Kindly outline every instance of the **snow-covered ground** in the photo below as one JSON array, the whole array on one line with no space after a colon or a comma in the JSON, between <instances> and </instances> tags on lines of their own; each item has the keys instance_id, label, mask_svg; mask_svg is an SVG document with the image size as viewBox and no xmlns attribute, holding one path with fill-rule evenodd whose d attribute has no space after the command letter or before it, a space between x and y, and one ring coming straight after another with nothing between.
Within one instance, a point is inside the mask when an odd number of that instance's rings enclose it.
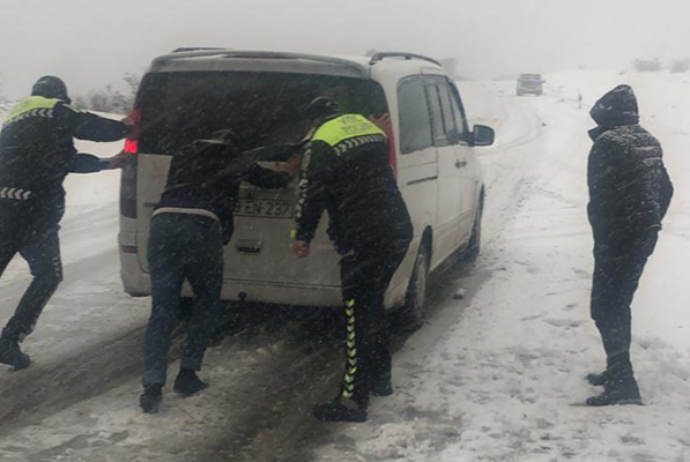
<instances>
[{"instance_id":1,"label":"snow-covered ground","mask_svg":"<svg viewBox=\"0 0 690 462\"><path fill-rule=\"evenodd\" d=\"M472 121L494 126L498 132L497 144L481 153L488 190L483 253L473 273L454 282L468 291L462 302L446 295L432 299L436 305L425 326L408 340L394 359L395 395L372 401L368 423L327 425L327 434L305 443L301 460L271 452L250 456L230 452L203 460L287 460L348 461L472 462L476 461L681 462L690 460L690 294L685 290L690 249L690 161L685 155L690 133L690 76L661 74L631 75L582 71L547 74L546 94L540 98L515 98L513 83L466 83L461 86ZM35 334L25 342L26 350L37 358L36 366L18 375L0 369L0 415L4 415L2 396L26 385L29 403L48 401L47 411L24 422L20 409L11 415L23 424L0 436L0 461L199 461L198 448L227 440L240 448L258 419L279 419L283 427L267 434L289 437L303 421L290 421L288 409L300 409L305 416L316 399L307 388L296 393L294 407L269 407L270 397L294 381L294 389L310 381L291 375L292 366L281 359L289 349L298 358L301 350L269 335L211 350L204 373L214 386L201 396L189 400L167 399L161 416L143 416L136 406L142 328L146 322L148 300L134 300L121 293L116 246L118 173L70 177L68 182L69 204L61 235L67 280L46 310ZM661 139L676 194L655 254L650 261L634 303L634 362L646 406L591 409L577 405L599 391L584 382L585 373L603 368L604 360L597 332L588 317L592 243L586 217L586 157L591 144L585 131L593 125L586 112L596 98L618 83L628 82L637 90L644 124ZM24 263L15 261L0 281L0 321L7 318L28 281ZM84 368L70 383L85 384L58 395L72 404L52 403L36 381L55 388L71 368ZM103 146L82 146L87 153L114 154L121 145ZM99 374L115 379L110 387L100 382ZM276 441L257 439L268 451Z\"/></svg>"},{"instance_id":2,"label":"snow-covered ground","mask_svg":"<svg viewBox=\"0 0 690 462\"><path fill-rule=\"evenodd\" d=\"M514 98L514 84L465 85L469 111L481 111L482 120L499 126L500 134L496 148L482 157L489 187L486 223L488 238L479 267L494 273L471 299L461 316L453 310L454 300L429 324L432 332L421 330L405 346L395 359L395 396L375 401L369 422L362 425L344 425L331 443L318 450L316 460L351 461L566 461L690 461L690 318L687 263L690 256L689 196L690 166L687 150L690 140L690 77L683 75L625 75L585 72L566 72L547 75L546 95L541 98ZM676 187L676 195L655 255L651 259L634 303L634 361L646 407L587 408L577 405L599 391L582 380L587 372L602 370L604 363L599 337L587 314L592 266L591 239L586 216L586 158L590 144L585 131L593 125L586 112L596 98L618 83L631 83L639 95L643 123L662 140L668 169ZM577 107L578 92L583 96L583 108ZM475 95L493 95L475 102Z\"/></svg>"}]
</instances>

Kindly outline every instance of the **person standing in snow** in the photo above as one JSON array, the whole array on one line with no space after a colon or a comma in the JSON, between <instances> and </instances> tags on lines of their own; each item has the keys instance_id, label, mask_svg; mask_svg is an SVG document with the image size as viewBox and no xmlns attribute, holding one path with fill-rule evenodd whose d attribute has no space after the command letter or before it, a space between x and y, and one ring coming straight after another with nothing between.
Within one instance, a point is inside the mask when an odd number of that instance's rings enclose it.
<instances>
[{"instance_id":1,"label":"person standing in snow","mask_svg":"<svg viewBox=\"0 0 690 462\"><path fill-rule=\"evenodd\" d=\"M74 138L100 142L113 142L125 138L131 131L132 120L115 121L73 108L64 82L55 76L44 76L33 85L32 95L20 101L9 113L0 132L0 277L16 253L20 254L28 263L34 279L21 300L14 315L0 334L0 362L19 370L30 366L30 357L20 349L20 342L32 332L42 311L62 280L62 268L58 235L59 225L65 209L65 192L62 185L67 173L88 173L120 167L124 158L120 155L110 159L100 159L92 155L78 153L74 146Z\"/></svg>"},{"instance_id":2,"label":"person standing in snow","mask_svg":"<svg viewBox=\"0 0 690 462\"><path fill-rule=\"evenodd\" d=\"M157 413L166 379L170 344L177 317L183 283L188 280L195 295L195 305L190 318L186 344L183 350L180 369L174 385L174 392L186 397L205 389L207 385L197 376L213 329L223 281L223 248L232 238L234 211L238 200L240 183L246 181L262 188L274 189L286 187L298 168L298 156L285 163L279 173L261 167L240 151L237 136L229 129L212 134L211 140L197 140L173 156L166 187L152 217L148 249L152 294L152 310L145 337L145 370L142 382L145 391L140 398L141 409L147 413Z\"/></svg>"},{"instance_id":3,"label":"person standing in snow","mask_svg":"<svg viewBox=\"0 0 690 462\"><path fill-rule=\"evenodd\" d=\"M660 142L640 125L637 100L631 86L620 85L602 97L589 113L599 126L589 132L594 143L588 161L588 183L590 199L588 213L593 232L595 265L591 298L591 314L601 335L607 358L607 368L603 373L587 375L588 382L596 386L605 386L602 395L589 398L586 403L592 407L619 404L642 404L630 357L631 333L631 303L648 258L653 253L661 226L673 194L673 188L663 162Z\"/></svg>"},{"instance_id":4,"label":"person standing in snow","mask_svg":"<svg viewBox=\"0 0 690 462\"><path fill-rule=\"evenodd\" d=\"M406 255L413 235L412 223L389 162L389 147L386 133L361 115L340 113L336 102L326 97L319 97L312 101L305 113L316 128L303 157L296 221L294 251L299 258L307 257L323 211L327 209L330 219L329 234L342 258L340 262L344 307L347 320L347 345L346 370L339 395L333 401L316 405L314 409L315 418L325 421L366 421L369 394L384 396L392 394L389 334L385 319L384 296L394 274Z\"/></svg>"}]
</instances>

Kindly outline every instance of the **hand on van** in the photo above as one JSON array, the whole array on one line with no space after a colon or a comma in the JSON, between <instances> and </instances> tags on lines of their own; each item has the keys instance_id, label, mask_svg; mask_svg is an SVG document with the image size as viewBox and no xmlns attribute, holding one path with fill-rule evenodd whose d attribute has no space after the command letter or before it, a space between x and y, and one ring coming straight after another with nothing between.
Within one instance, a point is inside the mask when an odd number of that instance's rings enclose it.
<instances>
[{"instance_id":1,"label":"hand on van","mask_svg":"<svg viewBox=\"0 0 690 462\"><path fill-rule=\"evenodd\" d=\"M130 162L132 157L131 155L123 151L118 154L112 157L105 159L104 158L106 165L103 169L109 170L113 170L122 168Z\"/></svg>"},{"instance_id":2,"label":"hand on van","mask_svg":"<svg viewBox=\"0 0 690 462\"><path fill-rule=\"evenodd\" d=\"M299 173L301 161L301 155L292 155L287 161L280 165L279 164L278 170L287 173L291 179L297 176Z\"/></svg>"},{"instance_id":3,"label":"hand on van","mask_svg":"<svg viewBox=\"0 0 690 462\"><path fill-rule=\"evenodd\" d=\"M390 116L388 113L384 113L381 117L376 117L372 114L369 118L370 121L380 129L386 133L387 135L393 133L392 124Z\"/></svg>"},{"instance_id":4,"label":"hand on van","mask_svg":"<svg viewBox=\"0 0 690 462\"><path fill-rule=\"evenodd\" d=\"M308 257L310 253L310 243L305 241L298 240L293 243L292 248L298 259L302 259Z\"/></svg>"}]
</instances>

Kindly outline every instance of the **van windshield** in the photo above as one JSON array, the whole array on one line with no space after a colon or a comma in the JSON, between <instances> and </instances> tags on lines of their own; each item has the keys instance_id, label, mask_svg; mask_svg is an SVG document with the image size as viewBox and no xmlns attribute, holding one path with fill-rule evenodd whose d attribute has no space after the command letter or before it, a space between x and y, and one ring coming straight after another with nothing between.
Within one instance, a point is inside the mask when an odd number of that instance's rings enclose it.
<instances>
[{"instance_id":1,"label":"van windshield","mask_svg":"<svg viewBox=\"0 0 690 462\"><path fill-rule=\"evenodd\" d=\"M142 111L142 131L139 147L141 153L170 155L192 141L210 136L214 131L222 129L233 129L240 135L246 150L297 142L303 139L309 129L301 114L308 103L317 96L326 95L338 101L344 111L379 116L388 111L383 89L374 81L354 78L305 74L240 72L186 72L150 74L143 80L138 99L138 106Z\"/></svg>"},{"instance_id":2,"label":"van windshield","mask_svg":"<svg viewBox=\"0 0 690 462\"><path fill-rule=\"evenodd\" d=\"M541 82L541 75L539 74L523 74L520 76L520 80L530 82Z\"/></svg>"}]
</instances>

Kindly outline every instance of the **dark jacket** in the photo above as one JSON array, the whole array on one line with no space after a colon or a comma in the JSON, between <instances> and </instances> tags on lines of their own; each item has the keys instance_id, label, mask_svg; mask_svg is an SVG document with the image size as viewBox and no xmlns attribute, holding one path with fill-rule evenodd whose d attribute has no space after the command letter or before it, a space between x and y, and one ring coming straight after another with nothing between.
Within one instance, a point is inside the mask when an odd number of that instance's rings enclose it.
<instances>
[{"instance_id":1,"label":"dark jacket","mask_svg":"<svg viewBox=\"0 0 690 462\"><path fill-rule=\"evenodd\" d=\"M130 128L121 122L103 118L91 113L79 111L61 100L45 98L40 96L31 96L19 102L6 118L0 135L0 187L18 188L32 192L32 196L65 196L61 185L69 172L86 173L100 170L103 165L95 156L78 153L74 145L74 138L100 142L113 142L123 139L129 134Z\"/></svg>"},{"instance_id":2,"label":"dark jacket","mask_svg":"<svg viewBox=\"0 0 690 462\"><path fill-rule=\"evenodd\" d=\"M590 113L599 126L589 132L594 142L588 161L588 181L590 200L588 207L589 219L596 239L615 238L618 233L646 233L649 229L660 228L673 194L673 187L662 159L663 152L659 141L640 125L637 101L631 87L622 84L597 101Z\"/></svg>"},{"instance_id":3,"label":"dark jacket","mask_svg":"<svg viewBox=\"0 0 690 462\"><path fill-rule=\"evenodd\" d=\"M289 180L288 173L276 172L260 167L250 158L232 147L208 141L196 141L174 155L171 164L167 185L156 208L199 209L209 211L217 217L223 229L224 244L228 244L234 231L234 211L238 201L240 182L245 181L262 188L274 189L287 187Z\"/></svg>"},{"instance_id":4,"label":"dark jacket","mask_svg":"<svg viewBox=\"0 0 690 462\"><path fill-rule=\"evenodd\" d=\"M413 231L409 213L397 185L389 160L389 148L386 135L363 116L351 114L332 116L316 130L304 154L296 219L296 239L309 242L313 239L323 211L327 209L330 219L328 231L340 254L347 253L359 243L373 243L392 240L411 240Z\"/></svg>"}]
</instances>

